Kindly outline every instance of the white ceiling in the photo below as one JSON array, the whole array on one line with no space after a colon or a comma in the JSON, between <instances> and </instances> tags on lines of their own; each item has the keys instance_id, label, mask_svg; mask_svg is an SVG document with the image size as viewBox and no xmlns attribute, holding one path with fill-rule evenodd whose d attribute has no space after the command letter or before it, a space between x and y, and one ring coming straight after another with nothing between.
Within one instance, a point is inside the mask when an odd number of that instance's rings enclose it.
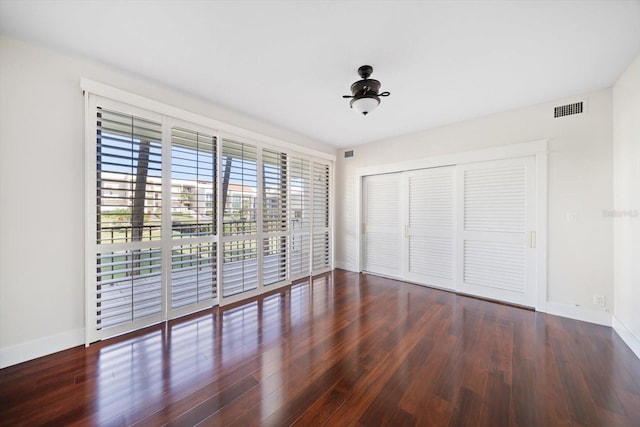
<instances>
[{"instance_id":1,"label":"white ceiling","mask_svg":"<svg viewBox=\"0 0 640 427\"><path fill-rule=\"evenodd\" d=\"M296 1L25 1L0 0L0 32L91 58L267 122L338 147L345 147L611 86L640 50L640 1ZM359 78L356 69L365 63L374 66L373 76L391 93L369 117L358 116L340 96L349 93L349 85Z\"/></svg>"}]
</instances>

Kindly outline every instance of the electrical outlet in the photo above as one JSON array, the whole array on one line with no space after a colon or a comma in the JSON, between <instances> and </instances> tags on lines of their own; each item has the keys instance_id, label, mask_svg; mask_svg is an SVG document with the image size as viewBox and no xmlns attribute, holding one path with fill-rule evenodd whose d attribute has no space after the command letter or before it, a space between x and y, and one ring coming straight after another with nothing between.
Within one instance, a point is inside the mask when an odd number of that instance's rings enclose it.
<instances>
[{"instance_id":1,"label":"electrical outlet","mask_svg":"<svg viewBox=\"0 0 640 427\"><path fill-rule=\"evenodd\" d=\"M593 303L594 305L603 306L603 307L606 306L606 299L604 295L594 294L593 297Z\"/></svg>"},{"instance_id":2,"label":"electrical outlet","mask_svg":"<svg viewBox=\"0 0 640 427\"><path fill-rule=\"evenodd\" d=\"M566 217L567 223L573 224L577 224L579 222L578 217L578 213L574 212L567 212Z\"/></svg>"}]
</instances>

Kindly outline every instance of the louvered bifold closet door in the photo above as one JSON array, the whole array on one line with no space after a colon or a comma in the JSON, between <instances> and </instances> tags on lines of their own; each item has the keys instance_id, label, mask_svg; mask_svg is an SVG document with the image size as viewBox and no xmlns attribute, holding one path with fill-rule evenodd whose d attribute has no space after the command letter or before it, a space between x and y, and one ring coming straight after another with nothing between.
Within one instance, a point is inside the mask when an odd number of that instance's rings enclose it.
<instances>
[{"instance_id":1,"label":"louvered bifold closet door","mask_svg":"<svg viewBox=\"0 0 640 427\"><path fill-rule=\"evenodd\" d=\"M300 278L309 276L311 272L311 236L312 215L311 202L311 172L310 168L311 162L304 158L292 156L291 155L289 165L290 180L289 209L290 239L289 244L290 266L290 276L292 281Z\"/></svg>"},{"instance_id":2,"label":"louvered bifold closet door","mask_svg":"<svg viewBox=\"0 0 640 427\"><path fill-rule=\"evenodd\" d=\"M211 131L198 131L185 127L171 127L171 238L170 317L176 317L192 311L212 306L216 303L217 291L217 249L216 236L217 214L216 169L217 165L216 140Z\"/></svg>"},{"instance_id":3,"label":"louvered bifold closet door","mask_svg":"<svg viewBox=\"0 0 640 427\"><path fill-rule=\"evenodd\" d=\"M454 175L455 167L442 167L409 172L406 179L408 204L405 234L407 248L406 271L406 278L417 283L452 289L454 285L455 269L454 271L455 218Z\"/></svg>"},{"instance_id":4,"label":"louvered bifold closet door","mask_svg":"<svg viewBox=\"0 0 640 427\"><path fill-rule=\"evenodd\" d=\"M535 306L535 245L533 232L535 223L535 157L522 158L470 164L458 166L458 203L462 210L458 223L458 290L462 292L525 306Z\"/></svg>"},{"instance_id":5,"label":"louvered bifold closet door","mask_svg":"<svg viewBox=\"0 0 640 427\"><path fill-rule=\"evenodd\" d=\"M123 113L98 105L92 111L95 122L96 152L96 183L95 288L88 298L90 302L87 337L91 341L132 330L161 321L163 302L162 289L161 244L162 185L161 181L162 157L162 128L159 120Z\"/></svg>"},{"instance_id":6,"label":"louvered bifold closet door","mask_svg":"<svg viewBox=\"0 0 640 427\"><path fill-rule=\"evenodd\" d=\"M329 164L314 161L312 164L312 198L313 202L312 215L313 230L312 239L312 274L317 274L330 270L332 266L331 218L330 210L331 204L331 168Z\"/></svg>"},{"instance_id":7,"label":"louvered bifold closet door","mask_svg":"<svg viewBox=\"0 0 640 427\"><path fill-rule=\"evenodd\" d=\"M262 279L263 285L273 288L287 284L288 273L287 252L289 223L288 218L288 176L289 172L288 157L286 153L277 150L263 149L262 154L262 237L263 244L262 263Z\"/></svg>"},{"instance_id":8,"label":"louvered bifold closet door","mask_svg":"<svg viewBox=\"0 0 640 427\"><path fill-rule=\"evenodd\" d=\"M394 277L402 277L402 262L403 256L402 245L403 227L402 214L403 210L402 183L403 175L399 173L368 176L363 178L363 241L364 249L363 259L364 271Z\"/></svg>"},{"instance_id":9,"label":"louvered bifold closet door","mask_svg":"<svg viewBox=\"0 0 640 427\"><path fill-rule=\"evenodd\" d=\"M222 301L231 302L230 297L234 300L240 299L258 288L258 200L258 152L255 145L224 139L222 144L221 175L221 185L223 209L222 230L223 253L222 270Z\"/></svg>"}]
</instances>

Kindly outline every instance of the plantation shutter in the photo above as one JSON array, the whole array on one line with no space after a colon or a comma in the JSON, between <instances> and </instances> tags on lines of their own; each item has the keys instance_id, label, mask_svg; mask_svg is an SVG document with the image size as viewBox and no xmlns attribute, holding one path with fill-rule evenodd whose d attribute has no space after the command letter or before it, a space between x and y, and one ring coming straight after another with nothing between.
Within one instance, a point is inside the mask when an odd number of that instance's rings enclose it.
<instances>
[{"instance_id":1,"label":"plantation shutter","mask_svg":"<svg viewBox=\"0 0 640 427\"><path fill-rule=\"evenodd\" d=\"M369 176L363 177L363 202L364 262L364 270L373 273L397 277L401 277L402 273L402 200L401 196L402 174L390 174Z\"/></svg>"},{"instance_id":2,"label":"plantation shutter","mask_svg":"<svg viewBox=\"0 0 640 427\"><path fill-rule=\"evenodd\" d=\"M311 218L312 214L311 199L311 172L310 168L311 162L304 158L292 156L290 162L290 195L289 214L290 228L291 232L289 249L290 261L290 271L291 279L294 280L303 277L309 276L311 272L311 227L312 223Z\"/></svg>"},{"instance_id":3,"label":"plantation shutter","mask_svg":"<svg viewBox=\"0 0 640 427\"><path fill-rule=\"evenodd\" d=\"M408 185L408 215L406 232L408 258L406 262L407 278L420 283L454 289L454 245L455 227L454 188L454 167L442 167L411 172L407 173Z\"/></svg>"},{"instance_id":4,"label":"plantation shutter","mask_svg":"<svg viewBox=\"0 0 640 427\"><path fill-rule=\"evenodd\" d=\"M535 161L532 157L462 165L458 167L459 192L458 199L463 211L458 223L458 256L461 279L459 289L464 292L526 306L534 306L535 253L529 232L535 224L535 190L533 177Z\"/></svg>"},{"instance_id":5,"label":"plantation shutter","mask_svg":"<svg viewBox=\"0 0 640 427\"><path fill-rule=\"evenodd\" d=\"M162 158L162 130L159 122L97 106L92 112L96 125L96 216L95 291L92 317L95 318L95 329L91 328L92 338L97 339L103 336L128 331L162 320L161 236L162 190L161 180Z\"/></svg>"},{"instance_id":6,"label":"plantation shutter","mask_svg":"<svg viewBox=\"0 0 640 427\"><path fill-rule=\"evenodd\" d=\"M313 182L312 186L313 214L312 212L313 230L312 257L313 261L312 268L312 273L315 274L331 269L332 265L332 256L330 224L330 209L331 187L330 182L331 174L330 165L314 161L312 168L312 178Z\"/></svg>"},{"instance_id":7,"label":"plantation shutter","mask_svg":"<svg viewBox=\"0 0 640 427\"><path fill-rule=\"evenodd\" d=\"M257 170L257 149L254 145L223 139L221 175L223 196L223 240L222 295L224 299L258 289L258 253L257 230L257 183L258 177Z\"/></svg>"},{"instance_id":8,"label":"plantation shutter","mask_svg":"<svg viewBox=\"0 0 640 427\"><path fill-rule=\"evenodd\" d=\"M217 246L215 241L217 216L216 167L216 137L184 128L174 127L171 131L171 281L170 307L174 316L186 312L212 305L217 295Z\"/></svg>"},{"instance_id":9,"label":"plantation shutter","mask_svg":"<svg viewBox=\"0 0 640 427\"><path fill-rule=\"evenodd\" d=\"M288 217L288 158L286 153L269 149L262 149L262 169L263 173L262 184L263 189L262 196L262 206L263 270L262 279L264 285L284 284L287 279L288 270L287 261Z\"/></svg>"},{"instance_id":10,"label":"plantation shutter","mask_svg":"<svg viewBox=\"0 0 640 427\"><path fill-rule=\"evenodd\" d=\"M289 284L294 279L329 270L332 266L331 205L331 161L298 153L293 156L274 139L267 144L226 137L206 124L214 123L187 112L132 96L125 96L126 104L85 89L86 236L85 251L86 314L85 319L86 343L135 330L216 305L232 303ZM90 82L93 89L109 91L109 96L120 93ZM163 114L134 106L140 104L159 109Z\"/></svg>"}]
</instances>

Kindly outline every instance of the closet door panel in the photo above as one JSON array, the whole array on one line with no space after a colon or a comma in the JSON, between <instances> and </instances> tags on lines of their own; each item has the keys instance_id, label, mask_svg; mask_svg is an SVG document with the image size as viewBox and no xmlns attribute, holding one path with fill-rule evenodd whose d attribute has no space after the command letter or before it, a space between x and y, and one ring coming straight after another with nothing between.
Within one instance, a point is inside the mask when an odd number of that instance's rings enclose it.
<instances>
[{"instance_id":1,"label":"closet door panel","mask_svg":"<svg viewBox=\"0 0 640 427\"><path fill-rule=\"evenodd\" d=\"M534 179L535 159L532 157L477 163L458 166L458 202L462 210L458 223L458 291L526 306L535 306L535 245L533 232L535 223L535 183Z\"/></svg>"},{"instance_id":2,"label":"closet door panel","mask_svg":"<svg viewBox=\"0 0 640 427\"><path fill-rule=\"evenodd\" d=\"M405 182L407 189L407 209L405 235L407 250L407 258L404 263L405 267L405 277L409 280L422 284L453 289L455 272L454 267L455 205L454 188L454 175L455 167L442 167L408 172Z\"/></svg>"},{"instance_id":3,"label":"closet door panel","mask_svg":"<svg viewBox=\"0 0 640 427\"><path fill-rule=\"evenodd\" d=\"M394 277L402 277L403 270L402 265L403 260L402 251L402 233L403 223L402 219L401 174L387 174L383 175L367 176L363 178L363 255L364 271Z\"/></svg>"}]
</instances>

